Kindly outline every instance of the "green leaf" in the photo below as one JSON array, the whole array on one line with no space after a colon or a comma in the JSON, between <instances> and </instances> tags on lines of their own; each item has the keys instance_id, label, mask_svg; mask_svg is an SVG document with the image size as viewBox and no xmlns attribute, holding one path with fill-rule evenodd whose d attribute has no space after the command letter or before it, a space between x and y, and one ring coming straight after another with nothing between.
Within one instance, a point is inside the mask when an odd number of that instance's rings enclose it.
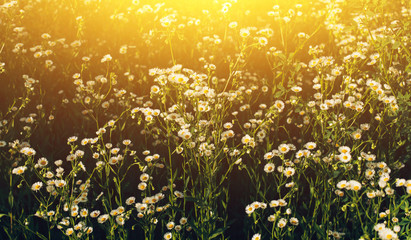
<instances>
[{"instance_id":1,"label":"green leaf","mask_svg":"<svg viewBox=\"0 0 411 240\"><path fill-rule=\"evenodd\" d=\"M334 171L333 173L333 177L336 178L338 177L341 172L342 171Z\"/></svg>"},{"instance_id":2,"label":"green leaf","mask_svg":"<svg viewBox=\"0 0 411 240\"><path fill-rule=\"evenodd\" d=\"M222 234L223 234L223 232L229 227L224 227L226 228L221 228L217 229L210 235L208 239L212 239L217 237Z\"/></svg>"},{"instance_id":3,"label":"green leaf","mask_svg":"<svg viewBox=\"0 0 411 240\"><path fill-rule=\"evenodd\" d=\"M206 206L202 200L198 198L192 197L187 196L189 197L184 197L186 201L193 202L196 204L197 204L198 207L205 206Z\"/></svg>"},{"instance_id":4,"label":"green leaf","mask_svg":"<svg viewBox=\"0 0 411 240\"><path fill-rule=\"evenodd\" d=\"M8 201L10 206L12 207L14 204L13 205L14 201L14 198L11 191L9 192Z\"/></svg>"},{"instance_id":5,"label":"green leaf","mask_svg":"<svg viewBox=\"0 0 411 240\"><path fill-rule=\"evenodd\" d=\"M122 205L119 200L118 196L115 196L115 201L118 206L121 206Z\"/></svg>"},{"instance_id":6,"label":"green leaf","mask_svg":"<svg viewBox=\"0 0 411 240\"><path fill-rule=\"evenodd\" d=\"M320 228L319 225L318 226L315 222L313 225L313 226L317 234L318 234L322 237L319 239L325 239L327 238L327 234L326 236L325 231Z\"/></svg>"},{"instance_id":7,"label":"green leaf","mask_svg":"<svg viewBox=\"0 0 411 240\"><path fill-rule=\"evenodd\" d=\"M198 228L197 227L195 224L194 220L193 219L189 219L188 224L189 222L189 225L193 228L194 232L198 235L202 235L202 231Z\"/></svg>"}]
</instances>

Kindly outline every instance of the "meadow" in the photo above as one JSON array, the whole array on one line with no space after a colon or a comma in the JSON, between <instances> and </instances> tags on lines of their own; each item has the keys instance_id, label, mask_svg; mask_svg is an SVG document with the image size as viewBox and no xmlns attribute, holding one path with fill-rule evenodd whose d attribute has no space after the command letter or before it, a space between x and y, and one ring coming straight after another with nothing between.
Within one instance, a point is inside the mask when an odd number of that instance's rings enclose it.
<instances>
[{"instance_id":1,"label":"meadow","mask_svg":"<svg viewBox=\"0 0 411 240\"><path fill-rule=\"evenodd\" d=\"M167 0L0 0L0 239L167 239L242 239L246 240L275 239L351 239L362 240L411 239L411 47L411 2L407 0L226 0L171 1Z\"/></svg>"}]
</instances>

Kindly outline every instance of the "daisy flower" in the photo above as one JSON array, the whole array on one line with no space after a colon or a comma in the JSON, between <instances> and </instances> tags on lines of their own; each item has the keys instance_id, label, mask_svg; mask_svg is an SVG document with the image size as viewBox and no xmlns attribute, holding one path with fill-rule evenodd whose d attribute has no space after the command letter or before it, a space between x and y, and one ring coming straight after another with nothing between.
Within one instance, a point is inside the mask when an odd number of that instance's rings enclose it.
<instances>
[{"instance_id":1,"label":"daisy flower","mask_svg":"<svg viewBox=\"0 0 411 240\"><path fill-rule=\"evenodd\" d=\"M270 173L274 171L275 169L275 165L272 163L268 163L264 166L264 170L266 173Z\"/></svg>"},{"instance_id":2,"label":"daisy flower","mask_svg":"<svg viewBox=\"0 0 411 240\"><path fill-rule=\"evenodd\" d=\"M254 234L251 240L261 240L261 234L257 233L258 234Z\"/></svg>"},{"instance_id":3,"label":"daisy flower","mask_svg":"<svg viewBox=\"0 0 411 240\"><path fill-rule=\"evenodd\" d=\"M284 169L283 172L286 177L289 177L294 175L295 171L295 169L291 167L288 167Z\"/></svg>"},{"instance_id":4,"label":"daisy flower","mask_svg":"<svg viewBox=\"0 0 411 240\"><path fill-rule=\"evenodd\" d=\"M31 188L32 190L36 192L37 191L41 189L43 185L43 183L41 182L37 182L33 184Z\"/></svg>"}]
</instances>

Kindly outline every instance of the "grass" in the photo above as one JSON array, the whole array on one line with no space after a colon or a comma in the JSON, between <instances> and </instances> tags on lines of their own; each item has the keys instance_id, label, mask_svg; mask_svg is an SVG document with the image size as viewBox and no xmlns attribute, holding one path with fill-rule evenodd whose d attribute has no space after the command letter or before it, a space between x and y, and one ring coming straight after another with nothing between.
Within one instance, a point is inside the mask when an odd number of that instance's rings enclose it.
<instances>
[{"instance_id":1,"label":"grass","mask_svg":"<svg viewBox=\"0 0 411 240\"><path fill-rule=\"evenodd\" d=\"M411 66L410 40L411 6L408 1L347 1L327 0L305 1L167 1L163 2L145 1L47 0L1 1L0 36L0 165L0 235L2 239L277 239L411 239L410 203L411 185L409 160L411 156L410 100Z\"/></svg>"}]
</instances>

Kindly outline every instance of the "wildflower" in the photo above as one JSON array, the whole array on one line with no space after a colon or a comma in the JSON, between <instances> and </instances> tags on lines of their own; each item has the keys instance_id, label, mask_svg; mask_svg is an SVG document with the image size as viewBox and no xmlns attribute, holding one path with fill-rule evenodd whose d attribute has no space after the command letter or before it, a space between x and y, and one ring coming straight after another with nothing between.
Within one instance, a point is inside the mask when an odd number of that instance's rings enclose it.
<instances>
[{"instance_id":1,"label":"wildflower","mask_svg":"<svg viewBox=\"0 0 411 240\"><path fill-rule=\"evenodd\" d=\"M169 75L168 79L172 82L180 84L184 84L188 82L189 78L185 76L182 74L173 74Z\"/></svg>"},{"instance_id":2,"label":"wildflower","mask_svg":"<svg viewBox=\"0 0 411 240\"><path fill-rule=\"evenodd\" d=\"M263 37L259 37L261 38L258 38L258 43L262 46L263 46L267 45L268 41L267 38Z\"/></svg>"},{"instance_id":3,"label":"wildflower","mask_svg":"<svg viewBox=\"0 0 411 240\"><path fill-rule=\"evenodd\" d=\"M280 199L278 200L279 206L283 207L287 205L287 203L284 199Z\"/></svg>"},{"instance_id":4,"label":"wildflower","mask_svg":"<svg viewBox=\"0 0 411 240\"><path fill-rule=\"evenodd\" d=\"M111 154L119 154L117 153L121 150L118 148L113 148L110 150Z\"/></svg>"},{"instance_id":5,"label":"wildflower","mask_svg":"<svg viewBox=\"0 0 411 240\"><path fill-rule=\"evenodd\" d=\"M78 137L74 136L70 136L72 137L69 137L67 141L68 143L72 143L76 141L77 141Z\"/></svg>"},{"instance_id":6,"label":"wildflower","mask_svg":"<svg viewBox=\"0 0 411 240\"><path fill-rule=\"evenodd\" d=\"M395 191L391 188L390 187L386 187L385 190L386 194L389 195L393 195Z\"/></svg>"},{"instance_id":7,"label":"wildflower","mask_svg":"<svg viewBox=\"0 0 411 240\"><path fill-rule=\"evenodd\" d=\"M351 159L351 155L348 153L340 153L342 154L338 155L338 159L342 162L344 163L348 163Z\"/></svg>"},{"instance_id":8,"label":"wildflower","mask_svg":"<svg viewBox=\"0 0 411 240\"><path fill-rule=\"evenodd\" d=\"M135 197L130 197L126 199L126 203L127 205L131 205L135 203Z\"/></svg>"},{"instance_id":9,"label":"wildflower","mask_svg":"<svg viewBox=\"0 0 411 240\"><path fill-rule=\"evenodd\" d=\"M273 152L269 152L265 154L264 157L265 160L268 160L274 157L274 156Z\"/></svg>"},{"instance_id":10,"label":"wildflower","mask_svg":"<svg viewBox=\"0 0 411 240\"><path fill-rule=\"evenodd\" d=\"M147 183L143 182L142 182L138 184L138 189L142 191L144 191L146 189L147 185Z\"/></svg>"},{"instance_id":11,"label":"wildflower","mask_svg":"<svg viewBox=\"0 0 411 240\"><path fill-rule=\"evenodd\" d=\"M276 207L280 206L279 205L279 201L277 200L272 200L269 205L271 208Z\"/></svg>"},{"instance_id":12,"label":"wildflower","mask_svg":"<svg viewBox=\"0 0 411 240\"><path fill-rule=\"evenodd\" d=\"M299 224L299 220L297 218L293 217L291 218L290 219L290 223L295 226L297 226Z\"/></svg>"},{"instance_id":13,"label":"wildflower","mask_svg":"<svg viewBox=\"0 0 411 240\"><path fill-rule=\"evenodd\" d=\"M306 149L307 148L308 150L312 150L316 148L316 143L312 142L309 142L304 145Z\"/></svg>"},{"instance_id":14,"label":"wildflower","mask_svg":"<svg viewBox=\"0 0 411 240\"><path fill-rule=\"evenodd\" d=\"M45 158L43 157L39 159L38 160L38 164L40 167L44 167L47 166L48 162L49 161Z\"/></svg>"},{"instance_id":15,"label":"wildflower","mask_svg":"<svg viewBox=\"0 0 411 240\"><path fill-rule=\"evenodd\" d=\"M27 168L26 166L22 166L15 168L12 170L12 174L19 175L23 174Z\"/></svg>"},{"instance_id":16,"label":"wildflower","mask_svg":"<svg viewBox=\"0 0 411 240\"><path fill-rule=\"evenodd\" d=\"M334 76L338 76L342 74L342 72L340 68L336 68L332 69L331 75L332 74Z\"/></svg>"},{"instance_id":17,"label":"wildflower","mask_svg":"<svg viewBox=\"0 0 411 240\"><path fill-rule=\"evenodd\" d=\"M362 187L360 182L359 182L355 180L350 180L348 183L349 188L350 190L359 191L361 188Z\"/></svg>"},{"instance_id":18,"label":"wildflower","mask_svg":"<svg viewBox=\"0 0 411 240\"><path fill-rule=\"evenodd\" d=\"M320 104L320 109L324 111L327 110L328 110L328 105L324 103Z\"/></svg>"},{"instance_id":19,"label":"wildflower","mask_svg":"<svg viewBox=\"0 0 411 240\"><path fill-rule=\"evenodd\" d=\"M300 38L305 38L306 36L307 35L303 32L301 32L296 35Z\"/></svg>"},{"instance_id":20,"label":"wildflower","mask_svg":"<svg viewBox=\"0 0 411 240\"><path fill-rule=\"evenodd\" d=\"M246 38L250 35L250 31L248 29L244 28L243 28L241 29L240 30L240 35L241 37Z\"/></svg>"},{"instance_id":21,"label":"wildflower","mask_svg":"<svg viewBox=\"0 0 411 240\"><path fill-rule=\"evenodd\" d=\"M366 131L370 129L370 125L368 124L361 124L360 126L361 130L362 130Z\"/></svg>"},{"instance_id":22,"label":"wildflower","mask_svg":"<svg viewBox=\"0 0 411 240\"><path fill-rule=\"evenodd\" d=\"M47 212L47 216L53 216L55 213L56 212L52 210Z\"/></svg>"},{"instance_id":23,"label":"wildflower","mask_svg":"<svg viewBox=\"0 0 411 240\"><path fill-rule=\"evenodd\" d=\"M387 182L386 182L381 179L379 179L378 184L380 188L385 188L387 184Z\"/></svg>"},{"instance_id":24,"label":"wildflower","mask_svg":"<svg viewBox=\"0 0 411 240\"><path fill-rule=\"evenodd\" d=\"M232 29L237 27L238 25L238 23L234 21L235 22L230 22L228 26L230 27L228 28L232 28Z\"/></svg>"},{"instance_id":25,"label":"wildflower","mask_svg":"<svg viewBox=\"0 0 411 240\"><path fill-rule=\"evenodd\" d=\"M33 184L31 188L33 191L37 191L40 190L43 185L43 183L41 182L37 182Z\"/></svg>"},{"instance_id":26,"label":"wildflower","mask_svg":"<svg viewBox=\"0 0 411 240\"><path fill-rule=\"evenodd\" d=\"M144 152L143 150L143 155L148 156L146 155L150 154L150 150L145 150Z\"/></svg>"},{"instance_id":27,"label":"wildflower","mask_svg":"<svg viewBox=\"0 0 411 240\"><path fill-rule=\"evenodd\" d=\"M118 225L124 225L125 223L125 219L122 215L118 215L116 218L116 221Z\"/></svg>"},{"instance_id":28,"label":"wildflower","mask_svg":"<svg viewBox=\"0 0 411 240\"><path fill-rule=\"evenodd\" d=\"M286 167L288 168L285 168L283 172L286 177L289 177L294 175L295 171L295 169L291 167Z\"/></svg>"},{"instance_id":29,"label":"wildflower","mask_svg":"<svg viewBox=\"0 0 411 240\"><path fill-rule=\"evenodd\" d=\"M295 86L291 88L292 91L296 93L303 91L302 90L302 88L298 86Z\"/></svg>"},{"instance_id":30,"label":"wildflower","mask_svg":"<svg viewBox=\"0 0 411 240\"><path fill-rule=\"evenodd\" d=\"M69 163L70 162L76 160L76 155L72 154L71 154L67 156L66 159Z\"/></svg>"},{"instance_id":31,"label":"wildflower","mask_svg":"<svg viewBox=\"0 0 411 240\"><path fill-rule=\"evenodd\" d=\"M376 224L374 227L375 232L376 231L380 231L384 229L385 229L385 224L383 223L378 223L380 224Z\"/></svg>"},{"instance_id":32,"label":"wildflower","mask_svg":"<svg viewBox=\"0 0 411 240\"><path fill-rule=\"evenodd\" d=\"M160 89L157 85L153 85L151 88L151 92L152 94L156 94L159 93Z\"/></svg>"},{"instance_id":33,"label":"wildflower","mask_svg":"<svg viewBox=\"0 0 411 240\"><path fill-rule=\"evenodd\" d=\"M185 225L187 222L187 218L186 217L182 217L179 222L180 222L181 225Z\"/></svg>"},{"instance_id":34,"label":"wildflower","mask_svg":"<svg viewBox=\"0 0 411 240\"><path fill-rule=\"evenodd\" d=\"M286 226L287 222L288 221L284 218L281 218L277 224L277 227L282 228L284 228Z\"/></svg>"},{"instance_id":35,"label":"wildflower","mask_svg":"<svg viewBox=\"0 0 411 240\"><path fill-rule=\"evenodd\" d=\"M255 200L252 204L254 208L255 209L259 209L261 206L260 202L256 201Z\"/></svg>"},{"instance_id":36,"label":"wildflower","mask_svg":"<svg viewBox=\"0 0 411 240\"><path fill-rule=\"evenodd\" d=\"M74 230L78 231L82 229L83 228L83 224L85 223L80 222L74 226Z\"/></svg>"},{"instance_id":37,"label":"wildflower","mask_svg":"<svg viewBox=\"0 0 411 240\"><path fill-rule=\"evenodd\" d=\"M104 58L101 59L101 63L111 61L112 60L112 56L109 54L106 55L102 57Z\"/></svg>"},{"instance_id":38,"label":"wildflower","mask_svg":"<svg viewBox=\"0 0 411 240\"><path fill-rule=\"evenodd\" d=\"M345 146L342 146L338 148L338 151L343 154L349 154L351 150L349 147Z\"/></svg>"},{"instance_id":39,"label":"wildflower","mask_svg":"<svg viewBox=\"0 0 411 240\"><path fill-rule=\"evenodd\" d=\"M228 129L228 130L232 128L233 126L233 124L229 122L225 123L224 123L223 127L226 129Z\"/></svg>"},{"instance_id":40,"label":"wildflower","mask_svg":"<svg viewBox=\"0 0 411 240\"><path fill-rule=\"evenodd\" d=\"M278 149L280 153L285 154L290 150L290 147L286 144L283 144L279 145Z\"/></svg>"},{"instance_id":41,"label":"wildflower","mask_svg":"<svg viewBox=\"0 0 411 240\"><path fill-rule=\"evenodd\" d=\"M290 182L286 184L285 187L290 188L294 187L295 185L295 183L294 182Z\"/></svg>"},{"instance_id":42,"label":"wildflower","mask_svg":"<svg viewBox=\"0 0 411 240\"><path fill-rule=\"evenodd\" d=\"M389 174L387 174L383 173L380 177L380 180L386 182L388 182L390 178Z\"/></svg>"},{"instance_id":43,"label":"wildflower","mask_svg":"<svg viewBox=\"0 0 411 240\"><path fill-rule=\"evenodd\" d=\"M261 240L261 234L257 233L258 234L254 234L251 240Z\"/></svg>"},{"instance_id":44,"label":"wildflower","mask_svg":"<svg viewBox=\"0 0 411 240\"><path fill-rule=\"evenodd\" d=\"M275 169L275 165L272 163L268 163L264 166L264 170L266 173L270 173L274 171Z\"/></svg>"},{"instance_id":45,"label":"wildflower","mask_svg":"<svg viewBox=\"0 0 411 240\"><path fill-rule=\"evenodd\" d=\"M247 205L245 209L247 215L248 214L249 215L253 213L255 209L253 205L252 204L248 204L250 205Z\"/></svg>"},{"instance_id":46,"label":"wildflower","mask_svg":"<svg viewBox=\"0 0 411 240\"><path fill-rule=\"evenodd\" d=\"M274 222L276 220L276 216L275 215L271 215L266 219L270 222Z\"/></svg>"},{"instance_id":47,"label":"wildflower","mask_svg":"<svg viewBox=\"0 0 411 240\"><path fill-rule=\"evenodd\" d=\"M66 181L62 179L58 179L56 180L55 181L55 186L59 188L66 186Z\"/></svg>"},{"instance_id":48,"label":"wildflower","mask_svg":"<svg viewBox=\"0 0 411 240\"><path fill-rule=\"evenodd\" d=\"M74 229L72 228L68 228L65 232L66 235L69 236L73 234L74 233Z\"/></svg>"},{"instance_id":49,"label":"wildflower","mask_svg":"<svg viewBox=\"0 0 411 240\"><path fill-rule=\"evenodd\" d=\"M147 205L146 203L137 203L135 206L138 212L144 212L146 211L148 206Z\"/></svg>"},{"instance_id":50,"label":"wildflower","mask_svg":"<svg viewBox=\"0 0 411 240\"><path fill-rule=\"evenodd\" d=\"M83 217L87 217L88 215L88 210L84 208L84 210L83 208L80 212L80 216Z\"/></svg>"},{"instance_id":51,"label":"wildflower","mask_svg":"<svg viewBox=\"0 0 411 240\"><path fill-rule=\"evenodd\" d=\"M190 139L192 135L190 131L186 129L181 129L178 133L179 137L184 138L182 139L186 140Z\"/></svg>"},{"instance_id":52,"label":"wildflower","mask_svg":"<svg viewBox=\"0 0 411 240\"><path fill-rule=\"evenodd\" d=\"M106 101L104 102L103 102L101 106L103 107L101 108L107 109L110 105L111 104L107 101ZM98 131L97 134L98 135L102 134Z\"/></svg>"},{"instance_id":53,"label":"wildflower","mask_svg":"<svg viewBox=\"0 0 411 240\"><path fill-rule=\"evenodd\" d=\"M285 104L284 106L284 102L280 100L276 100L274 104L274 106L279 110L277 111L282 112L282 109L283 111Z\"/></svg>"},{"instance_id":54,"label":"wildflower","mask_svg":"<svg viewBox=\"0 0 411 240\"><path fill-rule=\"evenodd\" d=\"M129 146L131 144L131 140L127 139L124 139L126 140L122 140L124 141L122 142L125 146Z\"/></svg>"},{"instance_id":55,"label":"wildflower","mask_svg":"<svg viewBox=\"0 0 411 240\"><path fill-rule=\"evenodd\" d=\"M101 224L105 222L109 219L109 215L107 214L105 214L98 217L98 223L102 223Z\"/></svg>"},{"instance_id":56,"label":"wildflower","mask_svg":"<svg viewBox=\"0 0 411 240\"><path fill-rule=\"evenodd\" d=\"M369 162L371 162L375 160L376 158L377 157L373 154L364 154L365 161L366 160Z\"/></svg>"},{"instance_id":57,"label":"wildflower","mask_svg":"<svg viewBox=\"0 0 411 240\"><path fill-rule=\"evenodd\" d=\"M375 174L375 170L373 169L366 169L365 173L365 177L368 179L372 179L373 178Z\"/></svg>"},{"instance_id":58,"label":"wildflower","mask_svg":"<svg viewBox=\"0 0 411 240\"><path fill-rule=\"evenodd\" d=\"M71 211L71 216L74 217L78 216L78 210L74 211Z\"/></svg>"},{"instance_id":59,"label":"wildflower","mask_svg":"<svg viewBox=\"0 0 411 240\"><path fill-rule=\"evenodd\" d=\"M371 199L376 197L377 195L375 191L367 191L366 196L367 194L367 197Z\"/></svg>"},{"instance_id":60,"label":"wildflower","mask_svg":"<svg viewBox=\"0 0 411 240\"><path fill-rule=\"evenodd\" d=\"M85 233L87 234L91 234L93 231L93 227L89 226L90 227L86 227L84 230Z\"/></svg>"},{"instance_id":61,"label":"wildflower","mask_svg":"<svg viewBox=\"0 0 411 240\"><path fill-rule=\"evenodd\" d=\"M246 145L249 144L250 141L252 141L252 137L250 137L247 133L244 137L243 135L241 142L242 140L242 143Z\"/></svg>"},{"instance_id":62,"label":"wildflower","mask_svg":"<svg viewBox=\"0 0 411 240\"><path fill-rule=\"evenodd\" d=\"M78 211L78 206L75 204L71 206L71 211Z\"/></svg>"},{"instance_id":63,"label":"wildflower","mask_svg":"<svg viewBox=\"0 0 411 240\"><path fill-rule=\"evenodd\" d=\"M172 222L168 222L166 225L167 229L170 230L174 228L175 224L175 223L171 221Z\"/></svg>"},{"instance_id":64,"label":"wildflower","mask_svg":"<svg viewBox=\"0 0 411 240\"><path fill-rule=\"evenodd\" d=\"M178 198L183 198L184 196L184 194L182 192L178 191L174 191L175 196Z\"/></svg>"},{"instance_id":65,"label":"wildflower","mask_svg":"<svg viewBox=\"0 0 411 240\"><path fill-rule=\"evenodd\" d=\"M151 156L146 156L145 159L146 162L151 162L153 159L153 157Z\"/></svg>"},{"instance_id":66,"label":"wildflower","mask_svg":"<svg viewBox=\"0 0 411 240\"><path fill-rule=\"evenodd\" d=\"M356 140L362 139L361 138L361 130L356 130L356 131L352 133L352 137Z\"/></svg>"},{"instance_id":67,"label":"wildflower","mask_svg":"<svg viewBox=\"0 0 411 240\"><path fill-rule=\"evenodd\" d=\"M27 156L34 156L36 153L37 152L33 149L29 147L25 147L23 148L19 151Z\"/></svg>"},{"instance_id":68,"label":"wildflower","mask_svg":"<svg viewBox=\"0 0 411 240\"><path fill-rule=\"evenodd\" d=\"M336 191L335 189L335 194L340 197L343 197L344 196L344 192L338 189Z\"/></svg>"},{"instance_id":69,"label":"wildflower","mask_svg":"<svg viewBox=\"0 0 411 240\"><path fill-rule=\"evenodd\" d=\"M343 180L337 183L337 188L342 189L347 187L348 185L347 181L345 180Z\"/></svg>"},{"instance_id":70,"label":"wildflower","mask_svg":"<svg viewBox=\"0 0 411 240\"><path fill-rule=\"evenodd\" d=\"M405 179L398 179L397 177L396 182L396 187L400 187L405 185L406 181Z\"/></svg>"},{"instance_id":71,"label":"wildflower","mask_svg":"<svg viewBox=\"0 0 411 240\"><path fill-rule=\"evenodd\" d=\"M383 169L388 165L384 162L378 162L377 165L378 168Z\"/></svg>"},{"instance_id":72,"label":"wildflower","mask_svg":"<svg viewBox=\"0 0 411 240\"><path fill-rule=\"evenodd\" d=\"M388 228L385 228L381 230L378 233L379 237L383 240L396 239L398 239L398 235L395 232Z\"/></svg>"},{"instance_id":73,"label":"wildflower","mask_svg":"<svg viewBox=\"0 0 411 240\"><path fill-rule=\"evenodd\" d=\"M140 180L140 181L145 182L147 182L149 178L149 175L147 173L143 173L142 175L141 173Z\"/></svg>"},{"instance_id":74,"label":"wildflower","mask_svg":"<svg viewBox=\"0 0 411 240\"><path fill-rule=\"evenodd\" d=\"M175 229L177 232L181 231L182 227L181 225L177 225L176 224Z\"/></svg>"},{"instance_id":75,"label":"wildflower","mask_svg":"<svg viewBox=\"0 0 411 240\"><path fill-rule=\"evenodd\" d=\"M170 232L168 232L164 234L164 239L167 240L171 239L172 237L172 233Z\"/></svg>"},{"instance_id":76,"label":"wildflower","mask_svg":"<svg viewBox=\"0 0 411 240\"><path fill-rule=\"evenodd\" d=\"M114 165L118 163L119 162L119 158L115 156L116 157L111 157L109 160L109 164L112 165Z\"/></svg>"}]
</instances>

